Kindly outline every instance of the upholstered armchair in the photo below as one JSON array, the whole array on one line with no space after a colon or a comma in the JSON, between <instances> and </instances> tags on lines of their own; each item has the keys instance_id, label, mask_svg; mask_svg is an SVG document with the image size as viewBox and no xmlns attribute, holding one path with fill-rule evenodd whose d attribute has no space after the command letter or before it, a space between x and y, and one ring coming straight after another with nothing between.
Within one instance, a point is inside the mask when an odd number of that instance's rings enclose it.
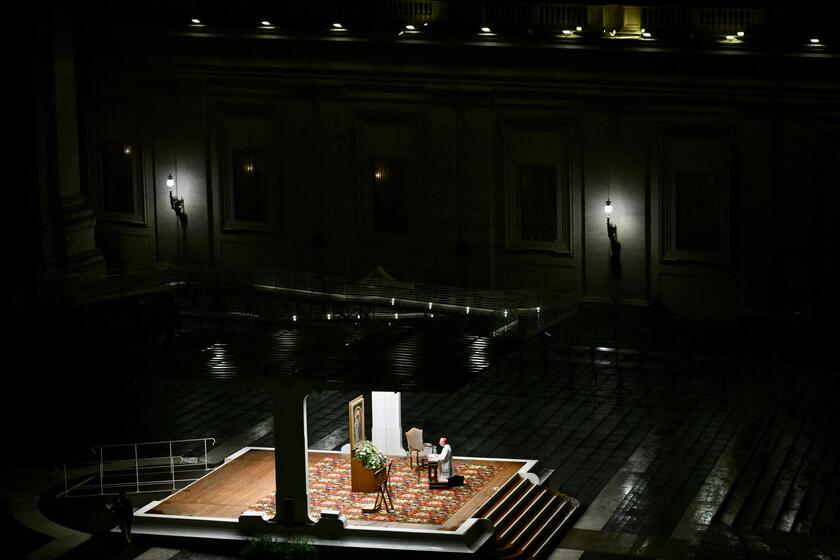
<instances>
[{"instance_id":1,"label":"upholstered armchair","mask_svg":"<svg viewBox=\"0 0 840 560\"><path fill-rule=\"evenodd\" d=\"M405 433L409 451L410 466L418 468L422 467L426 463L427 449L434 449L433 445L423 441L423 430L415 427L413 427Z\"/></svg>"}]
</instances>

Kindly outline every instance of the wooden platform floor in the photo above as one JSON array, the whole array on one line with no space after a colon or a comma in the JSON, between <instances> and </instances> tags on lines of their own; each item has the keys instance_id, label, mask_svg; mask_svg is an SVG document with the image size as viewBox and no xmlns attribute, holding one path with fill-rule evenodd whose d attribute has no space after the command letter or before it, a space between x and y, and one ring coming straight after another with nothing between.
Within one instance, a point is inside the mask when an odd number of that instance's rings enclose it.
<instances>
[{"instance_id":1,"label":"wooden platform floor","mask_svg":"<svg viewBox=\"0 0 840 560\"><path fill-rule=\"evenodd\" d=\"M251 449L239 457L219 467L188 487L165 499L148 513L196 517L227 518L236 519L265 496L273 492L275 487L274 473L275 459L273 450ZM473 515L485 501L523 466L524 462L469 459L472 464L497 464L502 469L443 525L425 525L410 523L379 522L351 519L348 523L352 525L403 527L419 529L454 530ZM309 451L309 463L313 464L332 454L318 451ZM459 461L455 459L456 472ZM408 458L393 458L402 461Z\"/></svg>"}]
</instances>

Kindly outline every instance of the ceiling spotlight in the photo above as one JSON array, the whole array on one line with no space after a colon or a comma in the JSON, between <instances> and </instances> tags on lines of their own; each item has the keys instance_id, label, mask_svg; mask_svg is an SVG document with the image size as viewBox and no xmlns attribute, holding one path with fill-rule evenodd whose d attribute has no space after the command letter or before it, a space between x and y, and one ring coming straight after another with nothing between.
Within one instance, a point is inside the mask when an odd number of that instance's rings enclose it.
<instances>
[{"instance_id":1,"label":"ceiling spotlight","mask_svg":"<svg viewBox=\"0 0 840 560\"><path fill-rule=\"evenodd\" d=\"M199 24L202 22L197 18L192 18L191 21L194 24Z\"/></svg>"},{"instance_id":2,"label":"ceiling spotlight","mask_svg":"<svg viewBox=\"0 0 840 560\"><path fill-rule=\"evenodd\" d=\"M406 25L405 28L406 30L413 31L416 29L414 25L408 24L410 25Z\"/></svg>"},{"instance_id":3,"label":"ceiling spotlight","mask_svg":"<svg viewBox=\"0 0 840 560\"><path fill-rule=\"evenodd\" d=\"M338 29L343 29L343 25L340 23L333 23L332 26L333 28Z\"/></svg>"},{"instance_id":4,"label":"ceiling spotlight","mask_svg":"<svg viewBox=\"0 0 840 560\"><path fill-rule=\"evenodd\" d=\"M489 33L491 32L491 28L486 26L481 28L481 31L485 33Z\"/></svg>"}]
</instances>

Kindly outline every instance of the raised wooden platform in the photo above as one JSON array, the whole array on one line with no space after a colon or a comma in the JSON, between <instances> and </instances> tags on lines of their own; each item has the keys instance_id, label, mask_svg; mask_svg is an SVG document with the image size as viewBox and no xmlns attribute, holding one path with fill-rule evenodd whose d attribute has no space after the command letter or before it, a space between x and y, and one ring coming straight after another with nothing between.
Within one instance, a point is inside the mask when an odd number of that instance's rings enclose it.
<instances>
[{"instance_id":1,"label":"raised wooden platform","mask_svg":"<svg viewBox=\"0 0 840 560\"><path fill-rule=\"evenodd\" d=\"M149 510L149 514L230 519L237 519L260 500L274 491L275 485L274 475L275 457L273 450L263 449L251 449L221 466L186 488L165 499ZM475 514L499 488L504 486L525 465L524 461L455 458L455 470L466 463L498 466L498 472L487 482L456 512L443 524L404 523L387 521L371 521L362 516L348 516L348 525L437 530L454 530ZM328 457L336 457L335 452L309 451L309 464L313 465ZM437 499L433 490L418 496L419 501ZM408 462L408 457L392 457L394 461ZM417 471L419 477L425 477L425 469Z\"/></svg>"}]
</instances>

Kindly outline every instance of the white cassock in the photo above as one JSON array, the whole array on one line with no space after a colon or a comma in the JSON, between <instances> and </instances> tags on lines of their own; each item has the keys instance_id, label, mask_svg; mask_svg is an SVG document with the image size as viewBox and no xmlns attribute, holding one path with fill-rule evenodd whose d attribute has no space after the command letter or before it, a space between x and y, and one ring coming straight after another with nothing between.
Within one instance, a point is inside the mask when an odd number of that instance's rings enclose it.
<instances>
[{"instance_id":1,"label":"white cassock","mask_svg":"<svg viewBox=\"0 0 840 560\"><path fill-rule=\"evenodd\" d=\"M439 473L440 478L448 479L453 473L452 452L450 444L445 444L438 455L437 454Z\"/></svg>"}]
</instances>

